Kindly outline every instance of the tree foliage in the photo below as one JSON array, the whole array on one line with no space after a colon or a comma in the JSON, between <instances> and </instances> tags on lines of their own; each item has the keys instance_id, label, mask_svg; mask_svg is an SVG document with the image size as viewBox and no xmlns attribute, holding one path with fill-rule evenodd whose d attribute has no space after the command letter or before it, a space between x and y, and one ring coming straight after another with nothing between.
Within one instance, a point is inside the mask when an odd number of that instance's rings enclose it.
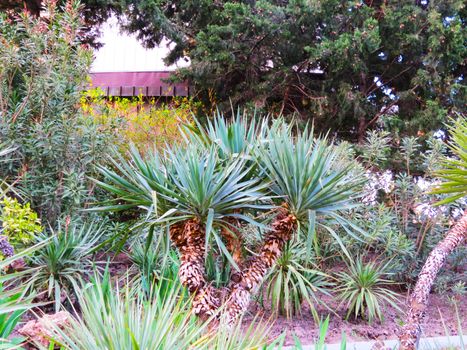
<instances>
[{"instance_id":1,"label":"tree foliage","mask_svg":"<svg viewBox=\"0 0 467 350\"><path fill-rule=\"evenodd\" d=\"M126 14L125 29L135 33L149 47L156 45L166 36L175 43L165 61L171 63L188 56L192 66L178 71L178 79L191 79L202 96L214 91L219 102L234 105L247 103L278 112L298 112L305 118L315 118L315 125L324 130L331 128L347 136L363 139L366 130L382 123L397 131L415 133L440 127L451 110L462 109L465 98L465 4L459 0L437 1L400 1L396 2L327 0L253 1L203 1L123 0L121 10Z\"/></svg>"}]
</instances>

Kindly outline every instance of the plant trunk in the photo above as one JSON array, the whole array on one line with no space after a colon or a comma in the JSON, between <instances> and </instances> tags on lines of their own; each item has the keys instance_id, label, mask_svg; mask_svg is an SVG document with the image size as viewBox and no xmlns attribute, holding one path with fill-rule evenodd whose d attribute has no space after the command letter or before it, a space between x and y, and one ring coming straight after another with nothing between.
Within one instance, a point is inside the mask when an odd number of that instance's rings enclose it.
<instances>
[{"instance_id":1,"label":"plant trunk","mask_svg":"<svg viewBox=\"0 0 467 350\"><path fill-rule=\"evenodd\" d=\"M243 239L240 228L240 224L239 220L232 218L228 218L227 221L229 225L228 227L222 227L221 233L227 249L232 256L233 260L239 267L240 271L234 268L231 272L231 280L236 281L240 279L239 275L241 270L243 267L243 254L242 256Z\"/></svg>"},{"instance_id":2,"label":"plant trunk","mask_svg":"<svg viewBox=\"0 0 467 350\"><path fill-rule=\"evenodd\" d=\"M170 227L170 235L171 239L180 252L180 261L179 276L181 283L194 295L193 304L193 312L202 319L206 319L216 312L220 305L220 300L216 289L207 283L205 275L205 266L204 262L205 252L205 232L204 227L196 220L195 219L175 224Z\"/></svg>"},{"instance_id":3,"label":"plant trunk","mask_svg":"<svg viewBox=\"0 0 467 350\"><path fill-rule=\"evenodd\" d=\"M421 331L421 323L425 315L425 312L428 305L428 299L431 288L439 271L442 267L448 255L467 238L467 209L461 218L448 232L446 236L432 251L428 257L420 273L413 292L410 297L409 302L409 308L406 323L402 328L399 338L400 342L400 350L416 350Z\"/></svg>"},{"instance_id":4,"label":"plant trunk","mask_svg":"<svg viewBox=\"0 0 467 350\"><path fill-rule=\"evenodd\" d=\"M268 271L275 263L281 254L285 244L291 237L296 227L296 218L288 213L284 208L279 213L272 224L270 231L266 235L263 245L259 253L244 270L240 275L235 276L239 279L234 281L228 298L225 307L225 322L230 326L246 311L251 299L251 294L258 288Z\"/></svg>"}]
</instances>

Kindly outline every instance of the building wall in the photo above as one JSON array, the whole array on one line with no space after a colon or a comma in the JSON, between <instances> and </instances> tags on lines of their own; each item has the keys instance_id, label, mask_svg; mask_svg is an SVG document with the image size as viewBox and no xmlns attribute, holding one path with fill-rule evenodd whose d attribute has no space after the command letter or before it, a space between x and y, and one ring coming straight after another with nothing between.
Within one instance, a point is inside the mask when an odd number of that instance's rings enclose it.
<instances>
[{"instance_id":1,"label":"building wall","mask_svg":"<svg viewBox=\"0 0 467 350\"><path fill-rule=\"evenodd\" d=\"M145 49L138 41L135 35L131 35L120 31L116 18L111 18L102 26L102 34L100 41L104 44L103 47L95 51L95 59L90 72L146 72L150 71L157 72L172 71L177 68L189 65L189 60L180 60L176 65L166 66L163 61L169 50L170 45L167 40L161 43L159 47L152 49Z\"/></svg>"}]
</instances>

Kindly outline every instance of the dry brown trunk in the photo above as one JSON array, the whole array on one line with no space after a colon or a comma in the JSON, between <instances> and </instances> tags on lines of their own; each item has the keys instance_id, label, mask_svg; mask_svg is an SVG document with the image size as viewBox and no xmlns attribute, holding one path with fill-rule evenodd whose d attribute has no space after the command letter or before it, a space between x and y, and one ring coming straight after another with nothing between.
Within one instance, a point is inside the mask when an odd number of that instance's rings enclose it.
<instances>
[{"instance_id":1,"label":"dry brown trunk","mask_svg":"<svg viewBox=\"0 0 467 350\"><path fill-rule=\"evenodd\" d=\"M288 214L286 210L282 209L274 221L270 230L266 236L262 247L259 253L239 276L237 274L238 281L234 282L225 306L225 320L227 324L232 324L246 311L251 299L251 295L261 283L267 272L275 263L281 254L285 244L291 237L296 227L296 218Z\"/></svg>"},{"instance_id":2,"label":"dry brown trunk","mask_svg":"<svg viewBox=\"0 0 467 350\"><path fill-rule=\"evenodd\" d=\"M220 301L216 289L207 283L205 275L204 254L205 256L205 233L204 228L197 220L193 219L172 225L170 228L170 236L172 241L178 249L180 253L180 263L179 274L180 282L194 295L193 304L193 312L202 319L206 319L213 315L220 306Z\"/></svg>"},{"instance_id":3,"label":"dry brown trunk","mask_svg":"<svg viewBox=\"0 0 467 350\"><path fill-rule=\"evenodd\" d=\"M433 250L428 257L420 273L413 292L410 297L409 304L409 308L406 323L402 328L399 336L400 344L400 350L416 350L421 331L421 323L424 317L428 303L428 299L431 288L439 271L442 267L448 255L467 238L467 209L461 218L448 232L446 236Z\"/></svg>"},{"instance_id":4,"label":"dry brown trunk","mask_svg":"<svg viewBox=\"0 0 467 350\"><path fill-rule=\"evenodd\" d=\"M242 236L240 230L240 224L238 220L234 219L228 219L229 227L222 227L221 234L224 239L226 243L226 247L236 264L240 267L242 264L242 245L243 241Z\"/></svg>"},{"instance_id":5,"label":"dry brown trunk","mask_svg":"<svg viewBox=\"0 0 467 350\"><path fill-rule=\"evenodd\" d=\"M205 249L205 234L204 227L196 220L190 220L172 225L170 229L170 238L180 252L180 261L179 277L181 282L193 295L193 310L196 315L205 320L214 315L220 316L219 312L222 302L226 300L224 312L227 324L232 325L246 310L249 304L251 295L261 283L268 271L275 263L282 252L284 245L291 237L296 227L296 218L288 213L286 209L281 209L266 236L259 254L239 273L232 274L231 279L230 290L217 289L206 281L204 261ZM241 243L239 239L229 245L237 263L241 262Z\"/></svg>"}]
</instances>

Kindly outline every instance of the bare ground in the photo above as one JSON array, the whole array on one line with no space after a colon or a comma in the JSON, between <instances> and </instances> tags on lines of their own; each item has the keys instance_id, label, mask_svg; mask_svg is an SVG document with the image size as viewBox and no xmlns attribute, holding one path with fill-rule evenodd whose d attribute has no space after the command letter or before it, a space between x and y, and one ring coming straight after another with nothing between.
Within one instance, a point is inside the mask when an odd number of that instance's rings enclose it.
<instances>
[{"instance_id":1,"label":"bare ground","mask_svg":"<svg viewBox=\"0 0 467 350\"><path fill-rule=\"evenodd\" d=\"M330 308L336 311L337 315L331 314L326 340L327 344L339 343L344 332L348 342L368 340L384 340L397 338L399 328L404 319L404 315L390 306L384 308L385 320L381 323L374 321L370 326L366 320L344 320L345 314L344 306L339 307L338 303L326 296L326 302ZM431 294L430 299L430 304L423 326L423 337L430 337L444 335L458 335L458 320L453 302L446 296ZM294 344L294 335L300 339L302 345L313 344L317 339L319 331L318 327L315 323L311 314L308 309L303 311L302 316L297 316L289 320L283 316L279 316L272 324L269 335L272 339L286 332L286 345ZM467 330L467 297L465 296L457 300L458 312L464 334ZM264 320L271 319L271 312L257 305L253 305L250 311L250 315L256 314ZM401 295L400 306L403 311L407 296ZM244 319L244 324L248 325L254 317L249 316ZM319 310L320 315L326 315L330 312L323 308Z\"/></svg>"}]
</instances>

